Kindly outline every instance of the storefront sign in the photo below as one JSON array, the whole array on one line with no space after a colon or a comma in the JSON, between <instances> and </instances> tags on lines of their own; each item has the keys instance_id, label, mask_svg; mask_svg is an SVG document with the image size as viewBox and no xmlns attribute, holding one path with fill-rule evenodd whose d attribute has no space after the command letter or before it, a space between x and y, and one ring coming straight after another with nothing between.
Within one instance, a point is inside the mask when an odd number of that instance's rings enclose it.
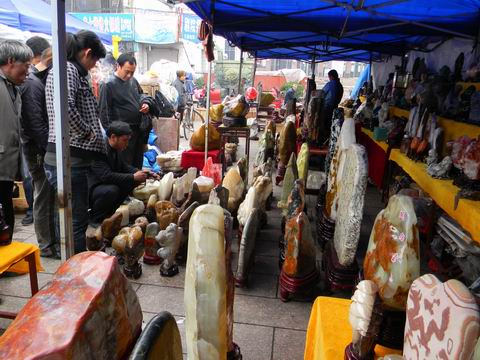
<instances>
[{"instance_id":1,"label":"storefront sign","mask_svg":"<svg viewBox=\"0 0 480 360\"><path fill-rule=\"evenodd\" d=\"M118 36L124 41L129 41L134 40L134 18L133 14L115 13L69 13L73 16L89 24L100 31Z\"/></svg>"},{"instance_id":2,"label":"storefront sign","mask_svg":"<svg viewBox=\"0 0 480 360\"><path fill-rule=\"evenodd\" d=\"M201 18L195 15L191 14L182 14L182 33L181 35L182 39L194 42L195 43L199 43L200 41L198 38L198 33L201 22Z\"/></svg>"},{"instance_id":3,"label":"storefront sign","mask_svg":"<svg viewBox=\"0 0 480 360\"><path fill-rule=\"evenodd\" d=\"M178 15L174 13L166 13L135 14L135 41L142 43L159 44L170 44L178 41Z\"/></svg>"}]
</instances>

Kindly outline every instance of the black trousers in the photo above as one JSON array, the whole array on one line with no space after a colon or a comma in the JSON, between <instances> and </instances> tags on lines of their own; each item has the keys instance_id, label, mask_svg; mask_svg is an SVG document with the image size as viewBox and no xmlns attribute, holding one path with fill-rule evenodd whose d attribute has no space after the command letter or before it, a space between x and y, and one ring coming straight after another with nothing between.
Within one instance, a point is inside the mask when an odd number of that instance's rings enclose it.
<instances>
[{"instance_id":1,"label":"black trousers","mask_svg":"<svg viewBox=\"0 0 480 360\"><path fill-rule=\"evenodd\" d=\"M122 157L126 163L138 169L142 169L143 165L143 156L144 144L142 140L142 135L140 130L138 126L130 125L132 132L128 145L127 149L122 152Z\"/></svg>"},{"instance_id":2,"label":"black trousers","mask_svg":"<svg viewBox=\"0 0 480 360\"><path fill-rule=\"evenodd\" d=\"M125 189L113 184L102 184L97 186L91 191L90 202L90 223L99 224L105 219L113 215L116 210L123 202L132 189Z\"/></svg>"},{"instance_id":3,"label":"black trousers","mask_svg":"<svg viewBox=\"0 0 480 360\"><path fill-rule=\"evenodd\" d=\"M7 224L10 228L10 233L12 237L13 234L15 219L13 205L13 191L14 181L0 181L0 204L2 204L3 210L5 216L5 220Z\"/></svg>"}]
</instances>

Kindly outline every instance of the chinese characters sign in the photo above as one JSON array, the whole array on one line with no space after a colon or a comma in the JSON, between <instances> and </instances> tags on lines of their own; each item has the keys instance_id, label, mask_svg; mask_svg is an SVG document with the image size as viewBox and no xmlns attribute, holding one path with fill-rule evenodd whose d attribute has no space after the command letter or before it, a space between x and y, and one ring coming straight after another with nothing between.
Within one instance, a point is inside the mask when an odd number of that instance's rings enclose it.
<instances>
[{"instance_id":1,"label":"chinese characters sign","mask_svg":"<svg viewBox=\"0 0 480 360\"><path fill-rule=\"evenodd\" d=\"M198 31L202 20L198 16L190 14L182 14L182 34L181 36L183 39L191 41L195 43L199 43L198 36Z\"/></svg>"},{"instance_id":2,"label":"chinese characters sign","mask_svg":"<svg viewBox=\"0 0 480 360\"><path fill-rule=\"evenodd\" d=\"M134 18L133 14L99 13L71 13L71 15L89 24L100 31L121 37L123 41L130 41L134 40Z\"/></svg>"},{"instance_id":3,"label":"chinese characters sign","mask_svg":"<svg viewBox=\"0 0 480 360\"><path fill-rule=\"evenodd\" d=\"M135 13L135 41L142 43L159 44L170 44L178 41L178 15L174 13L168 13L143 14Z\"/></svg>"}]
</instances>

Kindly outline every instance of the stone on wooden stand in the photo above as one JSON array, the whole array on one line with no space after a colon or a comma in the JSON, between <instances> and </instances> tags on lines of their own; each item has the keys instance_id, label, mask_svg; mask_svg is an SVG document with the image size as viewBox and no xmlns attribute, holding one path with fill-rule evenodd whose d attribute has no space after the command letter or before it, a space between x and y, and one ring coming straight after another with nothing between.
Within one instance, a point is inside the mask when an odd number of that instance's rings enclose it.
<instances>
[{"instance_id":1,"label":"stone on wooden stand","mask_svg":"<svg viewBox=\"0 0 480 360\"><path fill-rule=\"evenodd\" d=\"M147 264L154 265L159 265L162 260L157 254L159 246L155 238L159 232L160 228L157 222L151 222L147 227L145 233L145 238L144 243L145 249L145 253L143 257L143 262Z\"/></svg>"},{"instance_id":2,"label":"stone on wooden stand","mask_svg":"<svg viewBox=\"0 0 480 360\"><path fill-rule=\"evenodd\" d=\"M233 218L228 210L224 209L224 227L225 263L227 282L227 360L242 360L242 355L239 346L233 342L233 330L234 318L233 313L234 309L235 287L235 280L232 268L232 252L233 230ZM226 198L228 200L228 189Z\"/></svg>"},{"instance_id":3,"label":"stone on wooden stand","mask_svg":"<svg viewBox=\"0 0 480 360\"><path fill-rule=\"evenodd\" d=\"M238 166L232 166L227 172L222 182L222 186L229 190L228 209L232 215L236 213L244 195L245 185L241 176Z\"/></svg>"},{"instance_id":4,"label":"stone on wooden stand","mask_svg":"<svg viewBox=\"0 0 480 360\"><path fill-rule=\"evenodd\" d=\"M349 148L345 150L339 168L337 192L337 212L336 223L333 241L327 244L334 244L326 252L325 265L327 284L332 289L337 289L350 290L354 288L358 272L358 268L355 260L360 234L363 213L364 197L366 189L368 173L368 166L365 149L362 145L352 144Z\"/></svg>"},{"instance_id":5,"label":"stone on wooden stand","mask_svg":"<svg viewBox=\"0 0 480 360\"><path fill-rule=\"evenodd\" d=\"M303 211L305 206L305 191L304 184L303 180L297 179L294 183L291 191L288 197L285 215L282 218L281 225L281 229L282 233L279 240L279 246L280 250L279 259L279 266L281 269L285 259L285 252L287 244L287 239L285 235L285 229L286 221L297 214Z\"/></svg>"},{"instance_id":6,"label":"stone on wooden stand","mask_svg":"<svg viewBox=\"0 0 480 360\"><path fill-rule=\"evenodd\" d=\"M106 246L110 246L113 239L120 231L123 218L123 214L120 212L115 212L112 216L104 220L100 226L94 229L91 225L87 230L86 235L87 249L91 251L105 251Z\"/></svg>"},{"instance_id":7,"label":"stone on wooden stand","mask_svg":"<svg viewBox=\"0 0 480 360\"><path fill-rule=\"evenodd\" d=\"M325 213L324 208L321 208L319 212L319 219L317 223L317 241L320 246L323 251L327 244L333 241L335 230L335 222Z\"/></svg>"},{"instance_id":8,"label":"stone on wooden stand","mask_svg":"<svg viewBox=\"0 0 480 360\"><path fill-rule=\"evenodd\" d=\"M278 146L279 157L280 159L277 172L276 181L276 185L283 181L287 164L289 161L291 154L295 152L296 140L296 130L295 125L293 121L286 121L285 125L282 129L280 134Z\"/></svg>"},{"instance_id":9,"label":"stone on wooden stand","mask_svg":"<svg viewBox=\"0 0 480 360\"><path fill-rule=\"evenodd\" d=\"M135 226L122 228L117 236L112 240L112 246L116 252L117 256L122 258L121 262L124 263L123 270L124 273L127 277L137 279L142 275L142 268L139 260L142 256L144 252L143 241L144 234L141 226L137 225L133 225Z\"/></svg>"},{"instance_id":10,"label":"stone on wooden stand","mask_svg":"<svg viewBox=\"0 0 480 360\"><path fill-rule=\"evenodd\" d=\"M285 215L287 211L286 210L288 206L288 198L294 186L295 181L298 179L298 173L296 156L293 152L290 157L284 179L283 178L282 190L280 200L278 203L278 207L282 209L282 213Z\"/></svg>"},{"instance_id":11,"label":"stone on wooden stand","mask_svg":"<svg viewBox=\"0 0 480 360\"><path fill-rule=\"evenodd\" d=\"M395 348L401 348L403 332L405 321L405 313L408 291L412 283L419 275L420 271L419 248L419 236L416 216L413 204L412 198L402 195L394 195L390 199L386 208L377 215L370 238L364 262L364 275L365 279L374 281L379 289L379 294L385 309L382 326L382 336L377 340L381 344Z\"/></svg>"},{"instance_id":12,"label":"stone on wooden stand","mask_svg":"<svg viewBox=\"0 0 480 360\"><path fill-rule=\"evenodd\" d=\"M302 211L286 220L285 234L286 244L285 257L280 276L280 296L282 301L288 301L291 296L312 297L314 288L318 278L318 274L316 268L316 255L315 246L313 242L309 220L307 215Z\"/></svg>"},{"instance_id":13,"label":"stone on wooden stand","mask_svg":"<svg viewBox=\"0 0 480 360\"><path fill-rule=\"evenodd\" d=\"M189 207L184 210L180 215L176 224L183 229L183 238L181 246L177 254L177 259L185 261L188 242L189 222L194 210L199 206L200 206L200 202L194 201L196 202L191 203Z\"/></svg>"},{"instance_id":14,"label":"stone on wooden stand","mask_svg":"<svg viewBox=\"0 0 480 360\"><path fill-rule=\"evenodd\" d=\"M326 245L323 257L323 264L325 272L325 279L326 287L332 291L348 291L353 289L358 278L359 267L355 261L350 264L345 266L340 263L332 242L328 242Z\"/></svg>"},{"instance_id":15,"label":"stone on wooden stand","mask_svg":"<svg viewBox=\"0 0 480 360\"><path fill-rule=\"evenodd\" d=\"M241 232L241 235L239 243L238 262L237 269L235 276L235 285L241 288L247 286L249 272L253 265L254 259L254 254L256 239L259 227L260 219L260 209L254 209L249 216L245 225Z\"/></svg>"},{"instance_id":16,"label":"stone on wooden stand","mask_svg":"<svg viewBox=\"0 0 480 360\"><path fill-rule=\"evenodd\" d=\"M157 194L151 194L149 198L146 206L145 215L147 218L149 222L156 222L156 215L155 206L158 200L158 198Z\"/></svg>"},{"instance_id":17,"label":"stone on wooden stand","mask_svg":"<svg viewBox=\"0 0 480 360\"><path fill-rule=\"evenodd\" d=\"M357 289L352 297L352 301L349 312L349 319L352 330L352 341L345 349L345 360L368 360L374 358L374 350L376 343L377 336L380 330L380 325L382 317L382 303L378 295L378 288L372 281L364 280L357 285Z\"/></svg>"},{"instance_id":18,"label":"stone on wooden stand","mask_svg":"<svg viewBox=\"0 0 480 360\"><path fill-rule=\"evenodd\" d=\"M181 245L183 236L183 229L176 224L171 222L164 230L160 230L157 235L155 239L159 246L157 253L158 256L161 260L160 273L162 276L171 277L179 273L178 265L175 260L178 251Z\"/></svg>"},{"instance_id":19,"label":"stone on wooden stand","mask_svg":"<svg viewBox=\"0 0 480 360\"><path fill-rule=\"evenodd\" d=\"M200 206L194 211L190 221L189 228L188 254L186 268L184 298L185 308L185 324L187 355L189 359L225 359L228 350L227 311L227 284L228 276L226 271L224 209L219 206L209 204Z\"/></svg>"}]
</instances>

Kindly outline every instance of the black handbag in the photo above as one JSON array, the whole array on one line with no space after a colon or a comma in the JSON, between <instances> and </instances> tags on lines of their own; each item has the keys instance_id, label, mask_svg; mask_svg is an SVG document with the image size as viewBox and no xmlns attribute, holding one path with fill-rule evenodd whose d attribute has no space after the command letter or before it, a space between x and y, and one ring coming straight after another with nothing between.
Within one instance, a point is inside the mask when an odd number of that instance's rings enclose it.
<instances>
[{"instance_id":1,"label":"black handbag","mask_svg":"<svg viewBox=\"0 0 480 360\"><path fill-rule=\"evenodd\" d=\"M155 100L159 108L159 117L172 117L175 113L175 108L161 92L157 90L155 93Z\"/></svg>"}]
</instances>

